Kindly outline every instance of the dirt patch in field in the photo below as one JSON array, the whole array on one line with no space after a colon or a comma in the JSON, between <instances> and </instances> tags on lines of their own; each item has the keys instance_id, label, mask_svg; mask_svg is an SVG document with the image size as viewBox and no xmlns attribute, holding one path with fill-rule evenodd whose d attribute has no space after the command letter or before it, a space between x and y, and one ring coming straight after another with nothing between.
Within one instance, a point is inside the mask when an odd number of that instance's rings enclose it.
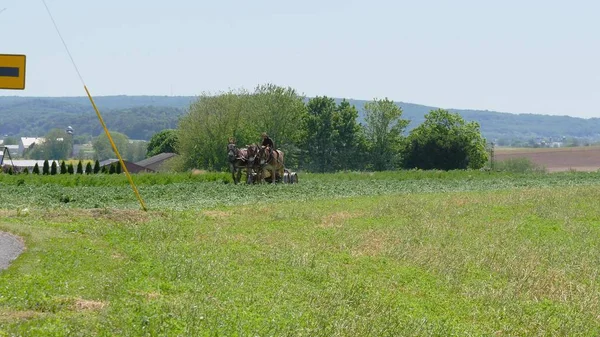
<instances>
[{"instance_id":1,"label":"dirt patch in field","mask_svg":"<svg viewBox=\"0 0 600 337\"><path fill-rule=\"evenodd\" d=\"M229 212L213 210L206 210L208 211L203 211L202 214L207 217L213 219L220 219L227 218L231 216L231 213Z\"/></svg>"},{"instance_id":2,"label":"dirt patch in field","mask_svg":"<svg viewBox=\"0 0 600 337\"><path fill-rule=\"evenodd\" d=\"M371 257L378 256L394 245L391 241L388 234L380 231L370 231L363 234L360 242L356 248L352 250L351 255L355 257L363 256L367 256Z\"/></svg>"},{"instance_id":3,"label":"dirt patch in field","mask_svg":"<svg viewBox=\"0 0 600 337\"><path fill-rule=\"evenodd\" d=\"M107 305L105 302L89 300L82 299L78 298L80 299L76 299L73 305L73 309L77 311L97 311L102 309L106 307Z\"/></svg>"},{"instance_id":4,"label":"dirt patch in field","mask_svg":"<svg viewBox=\"0 0 600 337\"><path fill-rule=\"evenodd\" d=\"M151 212L147 212L140 210L107 209L93 209L88 212L92 217L97 219L100 218L107 219L115 222L122 223L131 223L138 224L145 223L149 221L151 217L155 217L160 216L160 213Z\"/></svg>"},{"instance_id":5,"label":"dirt patch in field","mask_svg":"<svg viewBox=\"0 0 600 337\"><path fill-rule=\"evenodd\" d=\"M77 209L75 210L65 210L59 212L55 210L39 211L34 210L29 214L34 217L39 217L47 221L52 222L69 223L81 221L84 217L97 220L108 220L115 223L121 223L142 224L148 222L153 219L165 216L162 212L147 212L140 210L112 209Z\"/></svg>"},{"instance_id":6,"label":"dirt patch in field","mask_svg":"<svg viewBox=\"0 0 600 337\"><path fill-rule=\"evenodd\" d=\"M42 315L42 313L34 311L1 311L0 309L0 322L11 322L17 320L25 320L32 319L38 317Z\"/></svg>"},{"instance_id":7,"label":"dirt patch in field","mask_svg":"<svg viewBox=\"0 0 600 337\"><path fill-rule=\"evenodd\" d=\"M516 158L526 158L530 160L534 163L544 167L550 172L556 172L574 170L588 172L600 170L600 147L574 147L572 148L545 148L533 149L529 148L519 149L497 149L495 152L495 161L501 161Z\"/></svg>"},{"instance_id":8,"label":"dirt patch in field","mask_svg":"<svg viewBox=\"0 0 600 337\"><path fill-rule=\"evenodd\" d=\"M320 226L324 228L337 228L342 227L347 220L361 216L361 214L359 213L341 212L337 212L324 216L322 219Z\"/></svg>"}]
</instances>

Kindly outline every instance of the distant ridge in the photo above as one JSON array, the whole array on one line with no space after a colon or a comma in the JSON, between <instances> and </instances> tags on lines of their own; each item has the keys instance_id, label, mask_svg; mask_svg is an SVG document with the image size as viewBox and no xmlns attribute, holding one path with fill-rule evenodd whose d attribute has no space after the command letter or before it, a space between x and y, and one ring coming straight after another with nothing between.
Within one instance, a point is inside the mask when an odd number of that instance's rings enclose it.
<instances>
[{"instance_id":1,"label":"distant ridge","mask_svg":"<svg viewBox=\"0 0 600 337\"><path fill-rule=\"evenodd\" d=\"M85 115L93 112L87 97L36 97L0 96L0 133L26 133L39 136L44 135L50 128L76 124L81 121L76 129L81 133L99 134L100 130L94 127L89 127L81 120ZM511 140L520 139L570 137L593 139L600 139L600 118L587 119L567 116L556 116L536 114L517 114L484 110L448 109L459 114L466 120L479 122L482 133L488 140L507 139ZM111 127L116 131L122 132L135 139L148 139L153 132L157 132L163 127L176 127L179 118L197 97L193 96L120 96L99 96L94 98L99 108L108 120L112 119L121 124L134 114L144 115L145 111L150 111L150 119L144 123L129 126L123 131L123 124ZM403 110L403 119L410 119L409 130L424 122L424 115L436 108L412 103L396 102ZM359 121L363 121L363 107L367 100L347 99L350 103L356 106L360 113ZM144 128L145 132L136 132L134 128Z\"/></svg>"}]
</instances>

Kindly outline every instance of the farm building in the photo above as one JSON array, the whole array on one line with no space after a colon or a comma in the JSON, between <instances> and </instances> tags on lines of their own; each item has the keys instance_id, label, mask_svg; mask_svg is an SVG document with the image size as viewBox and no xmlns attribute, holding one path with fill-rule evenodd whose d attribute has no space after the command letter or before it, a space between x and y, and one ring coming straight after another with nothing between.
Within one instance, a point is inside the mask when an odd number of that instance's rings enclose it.
<instances>
[{"instance_id":1,"label":"farm building","mask_svg":"<svg viewBox=\"0 0 600 337\"><path fill-rule=\"evenodd\" d=\"M44 160L12 160L12 161L8 158L1 158L5 160L1 161L0 162L1 165L6 165L13 166L15 170L20 171L24 171L26 167L30 173L37 163L41 173L44 164ZM58 168L60 164L58 160L49 160L47 164L52 165L52 162L56 162Z\"/></svg>"},{"instance_id":2,"label":"farm building","mask_svg":"<svg viewBox=\"0 0 600 337\"><path fill-rule=\"evenodd\" d=\"M18 154L19 149L19 145L3 145L5 146L0 146L0 156L3 156L4 154L4 149L5 147L8 151L11 157L16 157ZM0 162L1 164L1 159Z\"/></svg>"},{"instance_id":3,"label":"farm building","mask_svg":"<svg viewBox=\"0 0 600 337\"><path fill-rule=\"evenodd\" d=\"M19 141L18 150L18 155L21 156L28 150L32 148L35 144L40 144L44 142L44 138L28 137L21 137Z\"/></svg>"},{"instance_id":4,"label":"farm building","mask_svg":"<svg viewBox=\"0 0 600 337\"><path fill-rule=\"evenodd\" d=\"M150 172L154 172L153 170L128 161L124 160L125 165L129 173L137 173ZM110 167L113 163L117 163L118 166L119 164L119 160L117 159L106 159L108 160L101 161L99 164L101 168L104 167Z\"/></svg>"},{"instance_id":5,"label":"farm building","mask_svg":"<svg viewBox=\"0 0 600 337\"><path fill-rule=\"evenodd\" d=\"M168 171L168 164L172 159L178 155L174 153L162 153L146 159L135 163L138 165L147 168L155 172L161 172Z\"/></svg>"}]
</instances>

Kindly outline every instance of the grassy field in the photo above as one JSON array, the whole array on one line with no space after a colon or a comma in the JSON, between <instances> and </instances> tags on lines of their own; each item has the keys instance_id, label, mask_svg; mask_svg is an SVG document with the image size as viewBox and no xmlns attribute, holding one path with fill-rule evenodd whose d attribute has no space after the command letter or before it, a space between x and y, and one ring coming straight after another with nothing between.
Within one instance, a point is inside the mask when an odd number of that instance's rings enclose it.
<instances>
[{"instance_id":1,"label":"grassy field","mask_svg":"<svg viewBox=\"0 0 600 337\"><path fill-rule=\"evenodd\" d=\"M596 205L600 195L600 173L518 174L478 172L407 172L369 174L301 175L299 185L251 186L225 184L228 175L208 175L202 178L179 175L152 175L135 177L150 212L143 212L123 177L65 176L48 177L0 176L2 191L0 229L23 236L28 250L0 275L0 336L201 336L205 335L376 336L592 336L600 335L600 254L600 213Z\"/></svg>"}]
</instances>

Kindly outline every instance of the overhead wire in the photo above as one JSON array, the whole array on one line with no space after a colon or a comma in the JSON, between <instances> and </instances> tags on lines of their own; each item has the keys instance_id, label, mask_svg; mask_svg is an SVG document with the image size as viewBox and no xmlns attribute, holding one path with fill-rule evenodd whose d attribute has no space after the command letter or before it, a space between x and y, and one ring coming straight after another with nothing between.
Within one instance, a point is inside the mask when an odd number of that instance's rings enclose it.
<instances>
[{"instance_id":1,"label":"overhead wire","mask_svg":"<svg viewBox=\"0 0 600 337\"><path fill-rule=\"evenodd\" d=\"M143 210L147 212L147 208L122 158L99 111L90 93L71 53L63 37L45 0L41 0L43 3L56 31L60 38L64 47L79 78L102 126L114 152L117 156L121 166L126 175L131 186L135 194L138 199Z\"/></svg>"},{"instance_id":2,"label":"overhead wire","mask_svg":"<svg viewBox=\"0 0 600 337\"><path fill-rule=\"evenodd\" d=\"M42 0L43 3L50 18L59 37L72 63L72 64L76 71L80 80L85 87L85 83L70 51L61 33L47 4L45 0Z\"/></svg>"}]
</instances>

